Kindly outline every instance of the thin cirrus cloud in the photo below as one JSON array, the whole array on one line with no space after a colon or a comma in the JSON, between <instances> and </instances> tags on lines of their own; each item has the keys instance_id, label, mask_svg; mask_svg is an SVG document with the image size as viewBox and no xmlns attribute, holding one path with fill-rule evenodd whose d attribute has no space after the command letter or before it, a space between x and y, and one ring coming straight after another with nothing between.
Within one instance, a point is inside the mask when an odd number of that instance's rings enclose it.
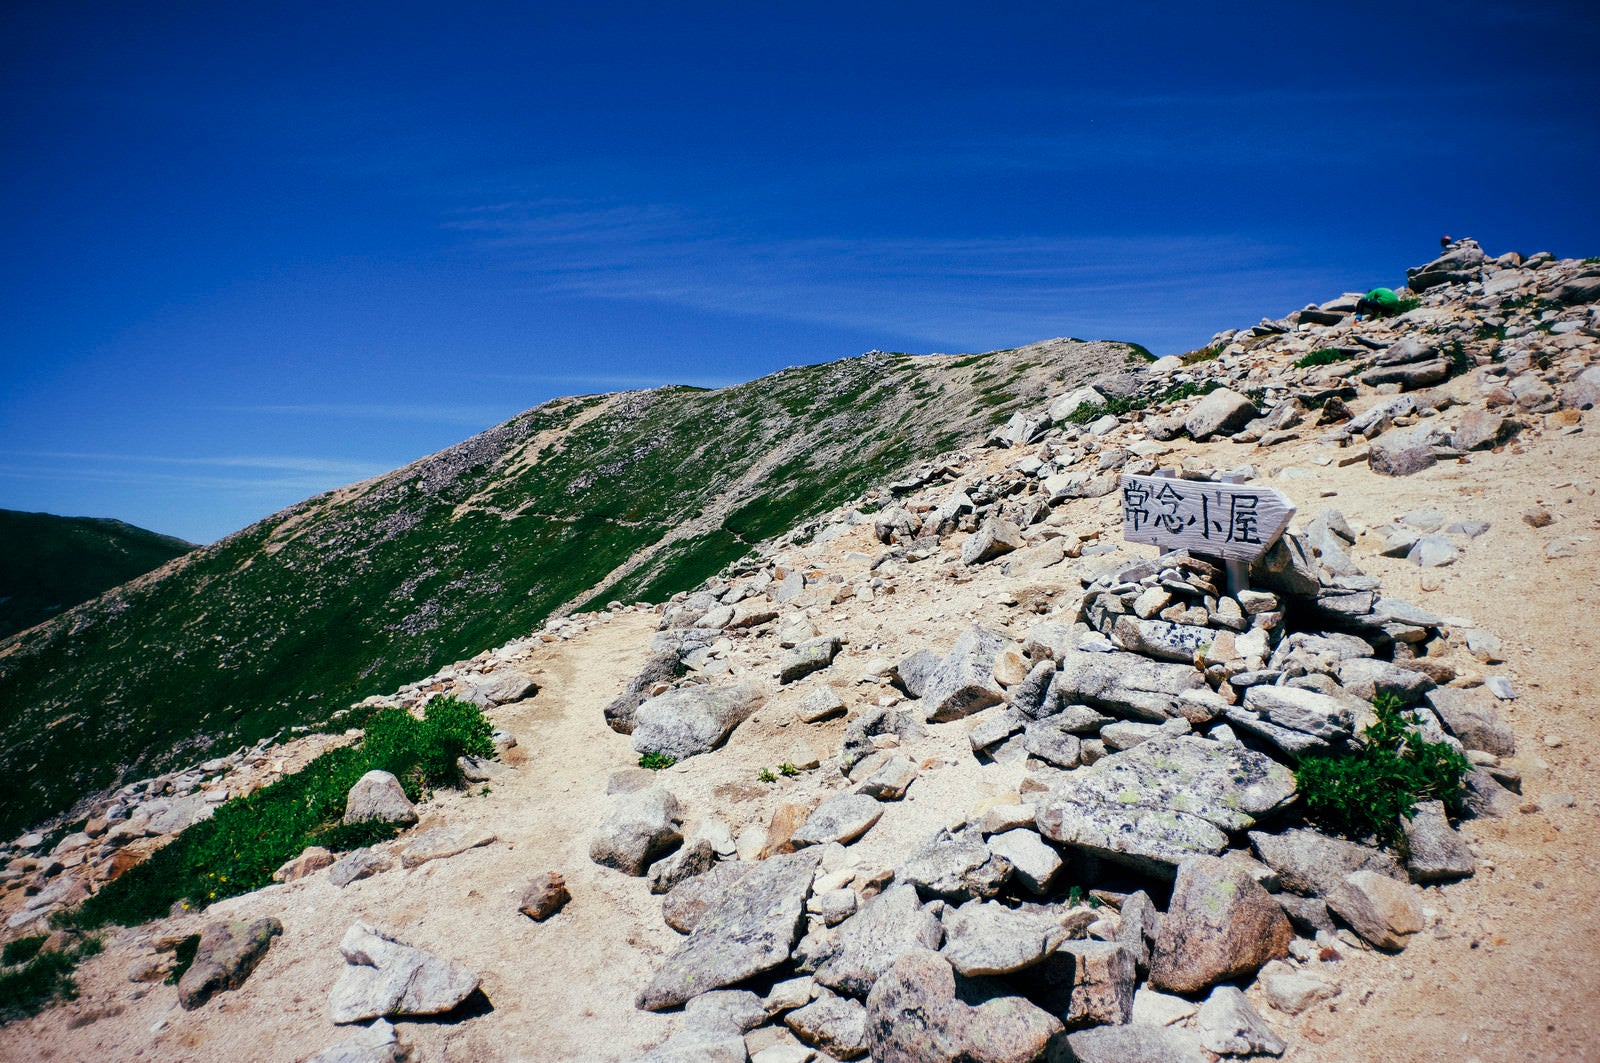
<instances>
[{"instance_id":1,"label":"thin cirrus cloud","mask_svg":"<svg viewBox=\"0 0 1600 1063\"><path fill-rule=\"evenodd\" d=\"M718 312L875 330L931 339L988 342L999 336L1035 335L1047 322L1089 331L1102 327L1114 330L1136 304L1158 301L1184 289L1207 288L1224 272L1233 285L1268 278L1279 285L1289 279L1274 248L1252 239L1172 236L1097 238L1062 237L867 239L832 237L748 238L723 232L717 222L671 206L592 205L563 200L500 203L459 213L446 224L535 281L543 291L585 297L646 300ZM1116 317L1103 309L1117 296ZM1152 277L1152 264L1160 262L1160 277Z\"/></svg>"},{"instance_id":2,"label":"thin cirrus cloud","mask_svg":"<svg viewBox=\"0 0 1600 1063\"><path fill-rule=\"evenodd\" d=\"M249 490L299 488L322 490L333 482L353 482L389 471L384 466L366 462L286 456L233 456L195 457L59 451L45 452L14 451L4 454L0 464L0 476L22 479L71 480L121 484L184 486L228 490Z\"/></svg>"},{"instance_id":3,"label":"thin cirrus cloud","mask_svg":"<svg viewBox=\"0 0 1600 1063\"><path fill-rule=\"evenodd\" d=\"M504 419L507 414L503 409L487 407L438 406L426 404L266 404L217 407L228 412L253 413L335 419L393 421L478 426L492 425Z\"/></svg>"}]
</instances>

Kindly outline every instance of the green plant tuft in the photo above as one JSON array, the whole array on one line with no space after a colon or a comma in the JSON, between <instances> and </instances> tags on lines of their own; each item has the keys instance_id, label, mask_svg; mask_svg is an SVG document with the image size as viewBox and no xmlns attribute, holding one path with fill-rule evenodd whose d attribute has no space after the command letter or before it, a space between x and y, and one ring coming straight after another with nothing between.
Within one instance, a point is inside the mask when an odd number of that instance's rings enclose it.
<instances>
[{"instance_id":1,"label":"green plant tuft","mask_svg":"<svg viewBox=\"0 0 1600 1063\"><path fill-rule=\"evenodd\" d=\"M1349 751L1316 753L1306 756L1294 772L1308 819L1319 826L1350 837L1373 836L1391 845L1400 835L1402 820L1411 818L1418 800L1441 799L1451 806L1459 807L1463 778L1470 767L1464 755L1448 743L1424 742L1401 713L1401 701L1384 693L1373 700L1375 721L1366 728L1358 745Z\"/></svg>"},{"instance_id":2,"label":"green plant tuft","mask_svg":"<svg viewBox=\"0 0 1600 1063\"><path fill-rule=\"evenodd\" d=\"M9 966L22 965L32 960L39 953L48 936L41 934L19 938L6 944L0 958L0 963Z\"/></svg>"},{"instance_id":3,"label":"green plant tuft","mask_svg":"<svg viewBox=\"0 0 1600 1063\"><path fill-rule=\"evenodd\" d=\"M349 790L369 769L393 772L414 798L425 788L450 785L459 780L458 756L493 754L492 727L475 706L452 698L433 698L420 721L401 710L384 710L371 717L362 744L330 750L297 772L249 795L227 802L210 818L192 826L167 845L89 898L70 918L73 924L89 927L111 924L132 925L167 915L174 905L191 909L269 885L274 871L313 843L337 850L369 845L394 836L400 829L392 824L368 822L346 825L341 822Z\"/></svg>"},{"instance_id":4,"label":"green plant tuft","mask_svg":"<svg viewBox=\"0 0 1600 1063\"><path fill-rule=\"evenodd\" d=\"M174 950L175 963L165 980L165 984L175 986L192 965L197 954L201 938L200 934L192 934L179 941Z\"/></svg>"},{"instance_id":5,"label":"green plant tuft","mask_svg":"<svg viewBox=\"0 0 1600 1063\"><path fill-rule=\"evenodd\" d=\"M786 762L779 765L779 771L780 774L786 777L793 777L797 776L801 773L799 768L795 765L791 763Z\"/></svg>"},{"instance_id":6,"label":"green plant tuft","mask_svg":"<svg viewBox=\"0 0 1600 1063\"><path fill-rule=\"evenodd\" d=\"M1342 361L1348 360L1351 356L1349 352L1336 348L1323 348L1311 352L1293 363L1294 367L1302 369L1327 365Z\"/></svg>"},{"instance_id":7,"label":"green plant tuft","mask_svg":"<svg viewBox=\"0 0 1600 1063\"><path fill-rule=\"evenodd\" d=\"M654 771L658 771L670 767L676 763L676 758L667 754L653 751L642 754L639 758L638 763L639 767Z\"/></svg>"},{"instance_id":8,"label":"green plant tuft","mask_svg":"<svg viewBox=\"0 0 1600 1063\"><path fill-rule=\"evenodd\" d=\"M771 783L776 781L778 777L771 769L764 767L757 774L758 780L765 783Z\"/></svg>"}]
</instances>

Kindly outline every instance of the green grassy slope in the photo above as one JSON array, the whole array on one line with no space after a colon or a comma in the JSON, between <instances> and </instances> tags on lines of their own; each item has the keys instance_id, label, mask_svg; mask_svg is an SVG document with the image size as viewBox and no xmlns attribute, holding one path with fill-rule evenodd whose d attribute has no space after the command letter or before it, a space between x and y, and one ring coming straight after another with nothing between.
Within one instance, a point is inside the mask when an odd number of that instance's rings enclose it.
<instances>
[{"instance_id":1,"label":"green grassy slope","mask_svg":"<svg viewBox=\"0 0 1600 1063\"><path fill-rule=\"evenodd\" d=\"M694 585L774 534L895 477L904 467L980 436L1015 409L1092 378L1121 371L1129 356L1125 345L1055 342L968 358L880 355L785 371L752 383L711 392L682 388L555 400L456 446L383 477L313 498L0 645L0 834L68 809L80 795L251 742L292 725L316 725L366 695L387 692L449 663L531 631L556 609L594 597L655 600Z\"/></svg>"},{"instance_id":2,"label":"green grassy slope","mask_svg":"<svg viewBox=\"0 0 1600 1063\"><path fill-rule=\"evenodd\" d=\"M195 547L190 543L111 519L71 517L0 509L0 639L30 627L128 580L148 572Z\"/></svg>"}]
</instances>

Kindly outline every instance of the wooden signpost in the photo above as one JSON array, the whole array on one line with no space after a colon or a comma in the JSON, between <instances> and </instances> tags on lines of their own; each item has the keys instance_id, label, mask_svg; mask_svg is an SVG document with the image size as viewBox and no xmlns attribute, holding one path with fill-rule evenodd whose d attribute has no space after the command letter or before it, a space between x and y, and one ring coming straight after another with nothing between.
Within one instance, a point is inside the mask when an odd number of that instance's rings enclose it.
<instances>
[{"instance_id":1,"label":"wooden signpost","mask_svg":"<svg viewBox=\"0 0 1600 1063\"><path fill-rule=\"evenodd\" d=\"M1294 505L1277 489L1234 483L1218 483L1184 480L1169 476L1120 476L1123 536L1127 541L1158 545L1165 551L1187 549L1194 553L1226 560L1230 593L1247 586L1248 564L1266 552L1285 531L1296 511Z\"/></svg>"}]
</instances>

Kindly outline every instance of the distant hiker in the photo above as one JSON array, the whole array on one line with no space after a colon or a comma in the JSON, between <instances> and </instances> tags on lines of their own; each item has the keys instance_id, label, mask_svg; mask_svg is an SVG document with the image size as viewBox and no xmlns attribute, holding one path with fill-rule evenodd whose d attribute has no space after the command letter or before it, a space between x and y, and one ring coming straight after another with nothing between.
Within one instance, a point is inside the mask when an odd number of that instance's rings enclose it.
<instances>
[{"instance_id":1,"label":"distant hiker","mask_svg":"<svg viewBox=\"0 0 1600 1063\"><path fill-rule=\"evenodd\" d=\"M1379 287L1371 290L1357 302L1356 316L1387 317L1398 312L1400 307L1400 299L1396 292L1386 287Z\"/></svg>"},{"instance_id":2,"label":"distant hiker","mask_svg":"<svg viewBox=\"0 0 1600 1063\"><path fill-rule=\"evenodd\" d=\"M1440 241L1441 248L1447 249L1455 242L1451 236L1447 234L1441 236Z\"/></svg>"}]
</instances>

